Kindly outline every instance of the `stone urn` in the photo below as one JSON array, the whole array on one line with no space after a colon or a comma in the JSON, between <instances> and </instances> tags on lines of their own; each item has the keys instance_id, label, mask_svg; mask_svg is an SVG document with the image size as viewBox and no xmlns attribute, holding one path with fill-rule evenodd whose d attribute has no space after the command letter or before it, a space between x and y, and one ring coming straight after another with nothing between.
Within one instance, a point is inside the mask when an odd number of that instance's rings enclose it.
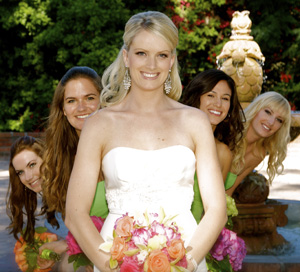
<instances>
[{"instance_id":1,"label":"stone urn","mask_svg":"<svg viewBox=\"0 0 300 272\"><path fill-rule=\"evenodd\" d=\"M252 23L249 17L250 12L246 10L241 12L237 11L233 13L233 17L231 22L232 34L229 41L225 44L219 56L217 56L217 63L220 69L233 78L236 84L239 100L244 109L261 91L263 80L263 73L262 66L265 60L259 46L250 35Z\"/></svg>"},{"instance_id":2,"label":"stone urn","mask_svg":"<svg viewBox=\"0 0 300 272\"><path fill-rule=\"evenodd\" d=\"M262 175L255 171L254 171L246 177L236 189L232 197L235 199L236 204L238 211L238 216L232 218L233 222L233 230L245 241L247 249L247 254L260 254L272 249L278 247L288 244L284 237L277 232L277 227L282 227L286 225L288 221L288 217L284 214L288 207L288 205L280 203L276 201L271 201L267 199L269 192L269 187L266 178Z\"/></svg>"}]
</instances>

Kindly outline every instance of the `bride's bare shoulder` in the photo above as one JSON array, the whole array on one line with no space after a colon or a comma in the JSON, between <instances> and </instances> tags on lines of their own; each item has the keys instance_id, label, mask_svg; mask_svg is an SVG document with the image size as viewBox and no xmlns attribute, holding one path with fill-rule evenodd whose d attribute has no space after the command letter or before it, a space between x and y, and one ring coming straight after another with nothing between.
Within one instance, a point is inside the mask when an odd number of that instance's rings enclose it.
<instances>
[{"instance_id":1,"label":"bride's bare shoulder","mask_svg":"<svg viewBox=\"0 0 300 272\"><path fill-rule=\"evenodd\" d=\"M197 108L185 105L180 103L180 107L178 107L180 111L183 116L187 121L191 120L193 122L197 120L201 120L200 121L204 119L206 120L207 119L207 115L201 110Z\"/></svg>"}]
</instances>

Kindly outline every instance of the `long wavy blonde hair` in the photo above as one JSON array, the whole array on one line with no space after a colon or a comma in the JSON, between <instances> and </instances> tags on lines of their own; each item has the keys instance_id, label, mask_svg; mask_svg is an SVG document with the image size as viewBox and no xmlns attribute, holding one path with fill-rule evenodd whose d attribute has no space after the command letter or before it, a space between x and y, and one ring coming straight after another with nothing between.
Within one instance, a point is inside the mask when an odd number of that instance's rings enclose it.
<instances>
[{"instance_id":1,"label":"long wavy blonde hair","mask_svg":"<svg viewBox=\"0 0 300 272\"><path fill-rule=\"evenodd\" d=\"M124 88L123 81L125 73L125 64L123 58L123 51L124 49L128 51L134 38L140 31L145 30L151 33L153 33L159 36L165 40L172 50L172 54L176 57L170 73L172 85L172 88L168 96L176 101L180 98L182 90L181 80L180 79L178 69L178 64L176 52L176 47L178 43L178 30L170 18L161 12L153 11L147 11L132 16L126 24L123 39L124 44L122 46L116 59L104 72L102 79L103 90L100 97L101 108L119 103L127 94Z\"/></svg>"},{"instance_id":2,"label":"long wavy blonde hair","mask_svg":"<svg viewBox=\"0 0 300 272\"><path fill-rule=\"evenodd\" d=\"M259 155L263 160L266 155L269 155L267 171L269 178L268 182L271 184L276 174L281 174L284 169L283 162L287 154L287 145L290 141L291 110L289 103L282 95L276 92L271 91L262 94L255 98L251 104L244 110L246 119L244 126L244 135L246 135L251 123L259 111L265 108L269 108L272 110L280 113L284 120L282 125L279 130L269 137L259 139L255 144L259 152ZM239 173L242 169L245 162L244 158L247 146L246 136L238 145L237 145L234 151L235 159L239 159L240 163L238 168L234 169L234 173Z\"/></svg>"}]
</instances>

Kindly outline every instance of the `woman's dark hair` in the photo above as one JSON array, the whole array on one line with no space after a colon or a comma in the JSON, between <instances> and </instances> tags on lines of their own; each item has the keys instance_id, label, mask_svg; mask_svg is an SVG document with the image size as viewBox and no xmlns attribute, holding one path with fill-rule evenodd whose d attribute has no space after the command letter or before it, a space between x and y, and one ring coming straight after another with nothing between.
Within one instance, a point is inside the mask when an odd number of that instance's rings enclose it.
<instances>
[{"instance_id":1,"label":"woman's dark hair","mask_svg":"<svg viewBox=\"0 0 300 272\"><path fill-rule=\"evenodd\" d=\"M217 126L214 132L215 138L227 145L232 151L237 143L242 137L243 129L243 121L245 120L243 110L239 102L237 94L236 87L234 80L224 72L220 70L216 69L210 69L196 75L189 83L184 90L182 97L180 101L185 104L196 108L200 108L200 97L206 93L210 92L217 84L218 82L222 80L226 81L228 85L232 92L230 102L230 106L227 117L219 124Z\"/></svg>"},{"instance_id":2,"label":"woman's dark hair","mask_svg":"<svg viewBox=\"0 0 300 272\"><path fill-rule=\"evenodd\" d=\"M15 238L18 240L18 234L22 233L25 222L24 221L24 215L27 216L27 222L23 237L25 241L30 243L33 242L35 229L35 220L36 222L35 212L37 208L37 193L29 189L21 182L19 177L16 172L12 163L13 158L21 152L25 150L29 150L34 152L41 158L43 157L44 145L43 141L39 139L29 136L24 136L19 138L12 144L10 152L9 173L9 184L7 193L6 198L6 210L11 222L8 228Z\"/></svg>"},{"instance_id":3,"label":"woman's dark hair","mask_svg":"<svg viewBox=\"0 0 300 272\"><path fill-rule=\"evenodd\" d=\"M46 148L44 154L42 167L43 171L43 198L44 202L43 211L52 212L61 212L64 218L65 212L65 204L68 185L76 154L79 137L74 127L69 122L67 118L64 114L64 97L66 84L71 80L83 78L90 80L100 95L102 89L101 78L96 71L88 67L75 66L68 70L64 76L61 79L55 91L52 101L46 131Z\"/></svg>"}]
</instances>

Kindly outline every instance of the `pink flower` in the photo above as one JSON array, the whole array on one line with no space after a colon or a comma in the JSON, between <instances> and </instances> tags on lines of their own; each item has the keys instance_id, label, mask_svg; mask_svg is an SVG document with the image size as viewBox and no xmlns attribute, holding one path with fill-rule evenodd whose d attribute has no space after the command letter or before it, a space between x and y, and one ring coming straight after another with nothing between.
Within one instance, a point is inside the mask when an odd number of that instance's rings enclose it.
<instances>
[{"instance_id":1,"label":"pink flower","mask_svg":"<svg viewBox=\"0 0 300 272\"><path fill-rule=\"evenodd\" d=\"M179 232L178 227L172 224L172 227L165 228L165 234L167 238L168 241L175 240L173 239L180 240L181 238L181 234Z\"/></svg>"},{"instance_id":2,"label":"pink flower","mask_svg":"<svg viewBox=\"0 0 300 272\"><path fill-rule=\"evenodd\" d=\"M68 247L68 248L67 252L69 256L81 253L83 253L83 252L78 244L76 240L70 231L69 231L67 236L66 239ZM100 232L104 223L105 219L95 216L91 216L91 219L99 232Z\"/></svg>"},{"instance_id":3,"label":"pink flower","mask_svg":"<svg viewBox=\"0 0 300 272\"><path fill-rule=\"evenodd\" d=\"M69 256L81 253L83 252L78 244L76 240L70 231L69 231L67 236L66 239L66 240L68 247L67 253Z\"/></svg>"},{"instance_id":4,"label":"pink flower","mask_svg":"<svg viewBox=\"0 0 300 272\"><path fill-rule=\"evenodd\" d=\"M103 226L105 219L104 219L100 217L95 216L91 216L91 218L99 233L100 233L101 230Z\"/></svg>"},{"instance_id":5,"label":"pink flower","mask_svg":"<svg viewBox=\"0 0 300 272\"><path fill-rule=\"evenodd\" d=\"M144 219L138 216L138 219L134 219L134 217L128 216L128 213L117 219L114 228L113 235L114 239L112 245L107 243L103 245L110 247L110 268L113 269L119 266L120 272L144 272L144 268L148 272L170 272L171 268L179 271L187 267L186 252L183 241L181 239L181 235L178 228L171 218L165 218L165 212L162 210L160 215L156 213L144 213ZM106 248L99 247L106 252ZM158 222L158 219L160 219L163 224Z\"/></svg>"},{"instance_id":6,"label":"pink flower","mask_svg":"<svg viewBox=\"0 0 300 272\"><path fill-rule=\"evenodd\" d=\"M148 230L144 228L137 228L132 231L132 241L136 244L140 244L147 245L148 241L151 236Z\"/></svg>"},{"instance_id":7,"label":"pink flower","mask_svg":"<svg viewBox=\"0 0 300 272\"><path fill-rule=\"evenodd\" d=\"M229 254L229 258L230 264L231 264L234 271L237 271L241 269L243 260L245 257L247 252L244 240L238 237L237 238L236 243L232 246L232 250Z\"/></svg>"},{"instance_id":8,"label":"pink flower","mask_svg":"<svg viewBox=\"0 0 300 272\"><path fill-rule=\"evenodd\" d=\"M234 271L240 270L242 266L242 262L246 255L246 248L245 243L241 238L237 237L236 233L225 228L224 227L216 242L210 252L213 257L217 260L219 261L223 260L226 255L230 256L229 257L229 261Z\"/></svg>"},{"instance_id":9,"label":"pink flower","mask_svg":"<svg viewBox=\"0 0 300 272\"><path fill-rule=\"evenodd\" d=\"M132 271L138 272L142 272L143 270L141 266L132 258L125 257L124 260L124 261L120 267L120 272L134 272Z\"/></svg>"}]
</instances>

